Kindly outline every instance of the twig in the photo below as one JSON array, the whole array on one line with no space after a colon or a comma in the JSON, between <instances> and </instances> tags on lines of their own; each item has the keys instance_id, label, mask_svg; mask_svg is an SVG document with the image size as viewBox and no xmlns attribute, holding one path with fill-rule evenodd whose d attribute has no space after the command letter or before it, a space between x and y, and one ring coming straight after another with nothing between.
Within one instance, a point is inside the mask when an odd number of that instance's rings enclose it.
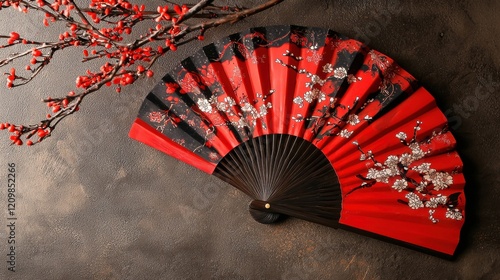
<instances>
[{"instance_id":1,"label":"twig","mask_svg":"<svg viewBox=\"0 0 500 280\"><path fill-rule=\"evenodd\" d=\"M107 60L96 73L88 71L85 75L77 77L76 87L83 90L78 93L72 91L60 98L47 98L43 100L53 112L37 124L25 125L16 125L8 123L0 123L0 130L5 129L12 133L11 138L13 144L23 145L22 136L26 139L26 144L31 145L39 142L51 136L56 127L62 120L78 111L85 97L99 90L104 86L115 86L119 93L122 87L133 83L140 77L154 75L150 68L163 55L195 40L202 40L205 31L221 25L234 23L278 4L284 0L271 0L253 7L245 8L213 5L214 0L201 0L193 5L179 5L167 0L171 7L158 7L156 12L147 9L142 5L133 5L127 1L111 2L107 0L93 1L88 8L81 7L73 0L55 0L51 3L46 0L33 1L27 0L0 0L1 9L12 7L25 12L30 10L45 13L44 25L49 26L49 20L66 22L68 30L59 36L59 42L40 42L27 39L14 32L9 35L0 35L1 40L7 39L7 44L0 46L0 50L9 48L15 45L30 45L35 47L8 56L0 61L0 68L18 59L31 56L30 65L25 68L31 73L25 78L13 69L7 74L8 87L22 86L32 81L51 62L55 53L70 47L85 47L82 62L98 59ZM151 28L147 33L128 43L124 41L125 36L131 33L136 24L144 21L152 21L156 28ZM157 46L156 42L163 42L166 46ZM30 139L36 134L39 138L34 141ZM198 31L198 36L186 36ZM51 49L46 54L42 52L47 49ZM73 11L77 17L70 16ZM194 18L198 22L190 22Z\"/></svg>"}]
</instances>

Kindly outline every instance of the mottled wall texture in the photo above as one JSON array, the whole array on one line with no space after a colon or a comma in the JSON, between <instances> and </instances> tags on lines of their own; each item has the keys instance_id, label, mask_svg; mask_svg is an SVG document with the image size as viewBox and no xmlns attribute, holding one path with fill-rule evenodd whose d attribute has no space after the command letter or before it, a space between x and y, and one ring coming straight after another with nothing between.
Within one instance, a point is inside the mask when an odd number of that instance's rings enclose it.
<instances>
[{"instance_id":1,"label":"mottled wall texture","mask_svg":"<svg viewBox=\"0 0 500 280\"><path fill-rule=\"evenodd\" d=\"M148 80L141 80L118 95L110 88L88 99L78 114L62 123L55 135L42 144L30 148L11 146L5 132L0 143L0 279L500 279L500 177L499 173L500 69L500 2L492 0L424 1L381 0L377 1L286 0L281 5L238 23L207 33L205 41L192 44L164 57L153 68L158 75ZM412 74L434 95L440 108L446 113L458 142L458 150L464 160L467 198L467 218L457 258L449 261L343 230L338 230L294 219L273 226L257 224L248 214L246 195L217 179L128 138L128 131L144 98L155 83L176 63L205 44L250 27L277 24L293 24L328 28L364 42L391 57ZM34 123L47 112L39 101L43 96L63 94L73 88L75 77L87 68L98 66L74 64L74 52L55 57L54 62L29 85L11 90L0 88L0 121ZM8 271L7 175L9 162L16 164L16 273ZM8 34L11 30L43 37L52 35L40 23L42 19L2 10L0 14L0 34Z\"/></svg>"}]
</instances>

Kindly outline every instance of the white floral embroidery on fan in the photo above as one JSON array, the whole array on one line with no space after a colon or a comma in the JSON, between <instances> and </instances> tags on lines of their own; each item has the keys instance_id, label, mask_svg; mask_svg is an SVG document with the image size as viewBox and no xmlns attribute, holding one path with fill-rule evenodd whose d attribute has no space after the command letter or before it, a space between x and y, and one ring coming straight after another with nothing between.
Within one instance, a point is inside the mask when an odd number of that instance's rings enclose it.
<instances>
[{"instance_id":1,"label":"white floral embroidery on fan","mask_svg":"<svg viewBox=\"0 0 500 280\"><path fill-rule=\"evenodd\" d=\"M304 98L307 102L311 103L315 100L317 100L320 102L326 100L326 95L320 90L316 88L314 88L309 91L308 91L304 94Z\"/></svg>"},{"instance_id":2,"label":"white floral embroidery on fan","mask_svg":"<svg viewBox=\"0 0 500 280\"><path fill-rule=\"evenodd\" d=\"M332 64L328 63L326 63L322 68L324 73L331 73L334 69Z\"/></svg>"},{"instance_id":3,"label":"white floral embroidery on fan","mask_svg":"<svg viewBox=\"0 0 500 280\"><path fill-rule=\"evenodd\" d=\"M158 125L155 125L156 130L157 130L163 133L166 126L170 123L175 127L177 126L176 122L168 115L168 109L167 112L163 111L154 111L149 113L148 116L149 121L153 123L156 123ZM180 115L178 119L182 119L183 116L188 117L184 115Z\"/></svg>"},{"instance_id":4,"label":"white floral embroidery on fan","mask_svg":"<svg viewBox=\"0 0 500 280\"><path fill-rule=\"evenodd\" d=\"M346 78L348 74L346 68L342 67L339 67L334 70L334 74L333 76L338 79L342 79Z\"/></svg>"},{"instance_id":5,"label":"white floral embroidery on fan","mask_svg":"<svg viewBox=\"0 0 500 280\"><path fill-rule=\"evenodd\" d=\"M323 55L316 50L315 49L311 49L306 52L311 53L313 53L305 58L308 60L306 61L311 62L317 65L319 64L319 62L323 60Z\"/></svg>"},{"instance_id":6,"label":"white floral embroidery on fan","mask_svg":"<svg viewBox=\"0 0 500 280\"><path fill-rule=\"evenodd\" d=\"M212 113L212 104L207 99L203 98L199 98L197 101L197 104L199 108L202 112L208 113Z\"/></svg>"},{"instance_id":7,"label":"white floral embroidery on fan","mask_svg":"<svg viewBox=\"0 0 500 280\"><path fill-rule=\"evenodd\" d=\"M350 114L348 118L347 123L354 126L355 125L356 125L361 122L360 121L358 116L354 114Z\"/></svg>"},{"instance_id":8,"label":"white floral embroidery on fan","mask_svg":"<svg viewBox=\"0 0 500 280\"><path fill-rule=\"evenodd\" d=\"M352 135L353 131L350 131L346 129L342 129L344 130L341 130L339 134L338 134L339 136L344 138L348 138Z\"/></svg>"},{"instance_id":9,"label":"white floral embroidery on fan","mask_svg":"<svg viewBox=\"0 0 500 280\"><path fill-rule=\"evenodd\" d=\"M431 163L425 162L418 165L410 166L415 162L425 157L430 151L425 152L422 147L423 142L416 142L416 135L420 128L422 122L418 122L414 128L414 134L412 139L407 141L408 137L406 133L400 132L395 135L401 142L409 148L410 152L406 152L398 155L389 155L383 163L376 160L372 151L364 152L357 141L352 141L361 153L360 161L370 160L374 163L372 167L368 168L367 173L363 176L358 176L364 180L359 187L353 189L347 195L360 189L371 187L375 182L380 183L388 184L392 182L391 188L399 192L407 192L404 196L407 200L408 206L412 209L429 208L429 220L434 223L440 222L434 216L438 208L446 208L445 218L459 220L463 218L461 210L452 205L448 197L438 192L448 188L453 184L453 178L451 174L447 172L442 172L435 169L431 168ZM410 170L415 171L422 180L419 182L413 178L409 178L406 174ZM441 135L439 134L433 134L429 141Z\"/></svg>"},{"instance_id":10,"label":"white floral embroidery on fan","mask_svg":"<svg viewBox=\"0 0 500 280\"><path fill-rule=\"evenodd\" d=\"M267 127L263 119L273 107L272 103L264 101L276 90L270 90L268 94L264 95L257 93L256 97L262 101L260 105L255 104L255 105L248 101L248 97L244 96L241 99L238 104L232 97L228 96L224 97L221 102L218 97L214 95L209 99L202 97L197 99L196 103L201 112L208 113L208 114L221 112L231 117L237 117L240 119L231 121L229 123L215 124L215 126L221 126L230 124L238 128L242 128L246 127L253 128L257 125L257 119L262 119L262 127L267 130ZM233 107L237 105L242 113L240 113ZM258 103L258 100L254 103Z\"/></svg>"},{"instance_id":11,"label":"white floral embroidery on fan","mask_svg":"<svg viewBox=\"0 0 500 280\"><path fill-rule=\"evenodd\" d=\"M303 108L304 104L304 99L302 97L298 96L294 98L293 101L293 102L299 106L299 108Z\"/></svg>"}]
</instances>

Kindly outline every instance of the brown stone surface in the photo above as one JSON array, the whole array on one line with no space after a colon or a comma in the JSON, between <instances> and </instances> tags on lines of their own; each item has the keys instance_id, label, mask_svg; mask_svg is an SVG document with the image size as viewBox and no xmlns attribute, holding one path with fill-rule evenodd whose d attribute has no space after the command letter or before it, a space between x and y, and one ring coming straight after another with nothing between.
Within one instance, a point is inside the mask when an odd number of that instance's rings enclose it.
<instances>
[{"instance_id":1,"label":"brown stone surface","mask_svg":"<svg viewBox=\"0 0 500 280\"><path fill-rule=\"evenodd\" d=\"M500 71L500 2L492 0L480 1L356 1L288 0L275 8L231 26L208 33L205 41L163 58L155 67L156 75L153 79L139 81L119 95L107 89L86 101L80 113L61 124L54 136L44 143L30 148L10 147L4 133L0 145L0 236L0 279L500 279L500 185L499 169ZM393 58L420 81L435 97L442 110L447 111L464 160L467 185L467 221L457 259L449 261L345 231L333 229L294 219L272 226L257 224L246 212L248 200L242 193L216 179L128 138L127 133L142 100L149 90L172 65L204 44L252 26L292 24L330 28L351 37L357 38ZM43 96L60 94L73 89L75 77L88 67L97 66L75 64L74 52L59 56L31 85L11 90L0 88L0 120L15 122L35 122L47 111L38 101ZM16 273L7 272L6 183L7 165L10 161L17 164ZM41 18L4 11L0 14L0 34L8 34L11 30L48 38L54 35L41 26Z\"/></svg>"}]
</instances>

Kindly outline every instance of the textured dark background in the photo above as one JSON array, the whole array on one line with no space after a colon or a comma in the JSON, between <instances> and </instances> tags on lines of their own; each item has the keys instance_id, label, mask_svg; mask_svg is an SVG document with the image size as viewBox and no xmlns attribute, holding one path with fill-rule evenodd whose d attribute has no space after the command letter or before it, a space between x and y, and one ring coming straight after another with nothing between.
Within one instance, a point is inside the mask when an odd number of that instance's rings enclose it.
<instances>
[{"instance_id":1,"label":"textured dark background","mask_svg":"<svg viewBox=\"0 0 500 280\"><path fill-rule=\"evenodd\" d=\"M153 79L139 81L119 95L112 90L104 90L87 100L81 112L61 124L54 136L44 143L30 148L9 146L6 134L0 144L0 225L6 224L6 192L7 162L17 164L17 273L6 270L6 226L0 227L0 279L408 279L500 279L500 207L499 143L500 67L500 2L494 0L474 1L353 1L289 0L272 9L242 22L209 33L204 44L255 25L294 24L330 28L351 37L359 39L391 57L421 81L435 97L441 109L447 113L459 144L459 151L464 160L467 183L467 220L457 258L449 261L345 231L333 229L294 219L275 226L258 225L246 212L248 200L244 195L218 180L128 138L127 133L142 100L151 88L172 65L202 45L197 43L166 56L154 67L157 74ZM80 51L57 56L53 64L28 86L12 90L0 89L0 120L14 122L36 122L47 112L38 99L48 95L59 95L73 89L75 76L96 65L81 65L74 61ZM49 38L59 34L42 27L40 19L2 10L0 14L0 35L16 30L20 33Z\"/></svg>"}]
</instances>

